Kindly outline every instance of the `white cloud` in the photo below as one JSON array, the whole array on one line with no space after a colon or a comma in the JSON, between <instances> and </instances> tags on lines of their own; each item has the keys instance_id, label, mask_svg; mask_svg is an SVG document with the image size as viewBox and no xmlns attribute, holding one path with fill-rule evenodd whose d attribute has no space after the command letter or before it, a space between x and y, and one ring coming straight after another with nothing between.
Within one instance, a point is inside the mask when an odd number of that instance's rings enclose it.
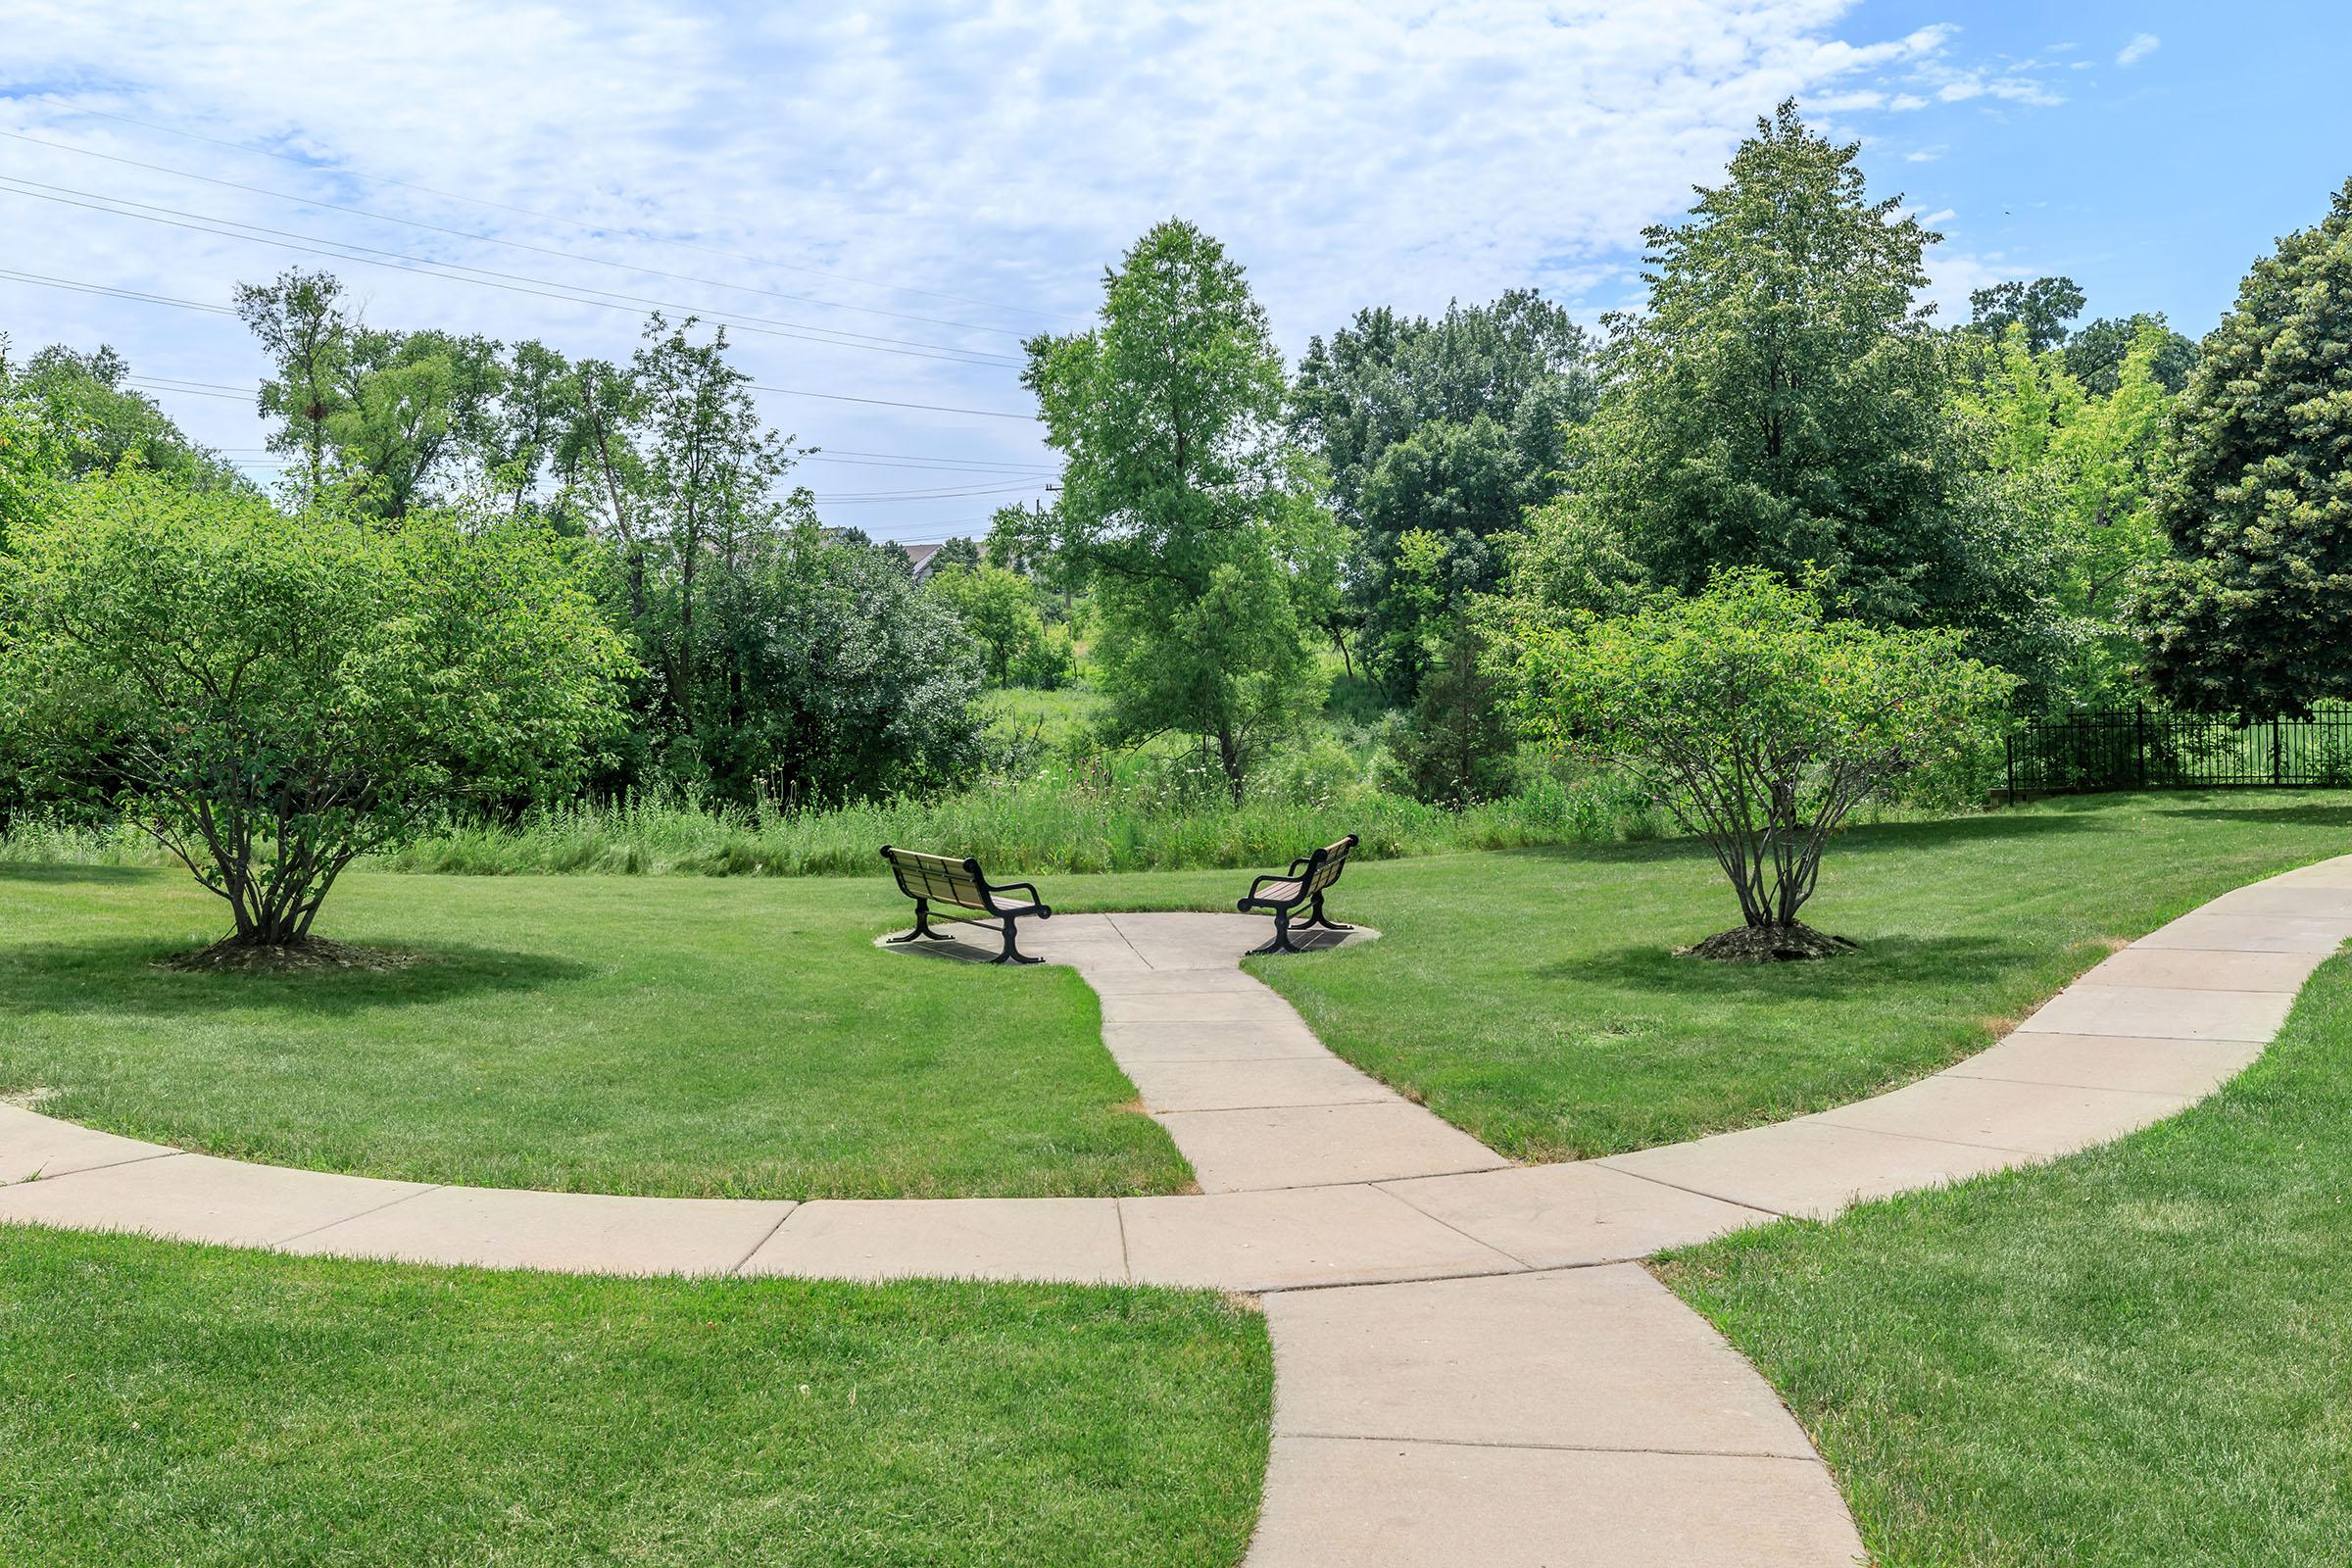
<instances>
[{"instance_id":1,"label":"white cloud","mask_svg":"<svg viewBox=\"0 0 2352 1568\"><path fill-rule=\"evenodd\" d=\"M2161 45L2161 38L2153 33L2140 32L2134 34L2117 54L2116 63L2118 67L2129 68L2155 52Z\"/></svg>"},{"instance_id":2,"label":"white cloud","mask_svg":"<svg viewBox=\"0 0 2352 1568\"><path fill-rule=\"evenodd\" d=\"M395 11L243 0L16 0L0 80L0 128L516 242L814 299L789 300L489 246L12 142L0 143L0 172L512 273L859 332L1017 355L1017 334L1087 318L1103 269L1151 222L1176 213L1200 221L1243 261L1292 353L1367 303L1426 311L1534 283L1567 296L1620 286L1642 225L1679 213L1758 117L1787 95L1829 110L1923 110L1928 98L2019 94L1947 63L1955 29L1930 26L1892 40L1839 38L1853 0L1436 0L1039 7L1010 0L951 9L922 0L757 12L591 0L414 0ZM0 193L11 268L205 301L290 265L334 265L379 322L540 337L576 354L626 355L637 313L466 285ZM20 342L115 340L143 371L220 382L251 381L262 364L233 320L0 282L0 313ZM744 326L741 359L762 382L905 401L1026 411L1013 371L761 335ZM782 398L769 405L778 426L828 446L1036 458L1034 432L1015 422ZM169 406L213 441L258 445L252 416L232 401L185 399ZM93 117L93 110L296 156L305 168ZM353 170L501 205L488 208L349 177ZM968 517L994 504L949 503L912 512L919 521ZM842 468L810 479L820 491L889 487L845 483ZM855 314L852 305L995 329ZM756 256L846 277L748 264Z\"/></svg>"},{"instance_id":3,"label":"white cloud","mask_svg":"<svg viewBox=\"0 0 2352 1568\"><path fill-rule=\"evenodd\" d=\"M1905 162L1919 164L1932 163L1941 158L1947 149L1942 145L1917 148L1905 155Z\"/></svg>"}]
</instances>

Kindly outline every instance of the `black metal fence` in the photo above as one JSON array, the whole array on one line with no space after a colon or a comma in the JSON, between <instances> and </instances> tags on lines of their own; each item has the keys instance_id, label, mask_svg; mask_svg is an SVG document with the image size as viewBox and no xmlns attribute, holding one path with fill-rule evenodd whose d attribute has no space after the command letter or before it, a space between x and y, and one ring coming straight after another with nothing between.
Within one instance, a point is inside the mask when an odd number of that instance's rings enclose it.
<instances>
[{"instance_id":1,"label":"black metal fence","mask_svg":"<svg viewBox=\"0 0 2352 1568\"><path fill-rule=\"evenodd\" d=\"M2013 731L2006 748L2009 795L2120 789L2352 786L2352 707L2330 704L2307 719L2242 720L2186 715L2142 707L2029 716Z\"/></svg>"}]
</instances>

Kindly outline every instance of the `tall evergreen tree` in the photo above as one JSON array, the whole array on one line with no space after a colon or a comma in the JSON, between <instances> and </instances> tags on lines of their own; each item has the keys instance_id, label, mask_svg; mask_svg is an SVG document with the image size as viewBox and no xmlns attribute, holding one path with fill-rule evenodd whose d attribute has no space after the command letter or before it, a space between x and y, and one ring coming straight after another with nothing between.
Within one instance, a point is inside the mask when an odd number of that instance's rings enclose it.
<instances>
[{"instance_id":1,"label":"tall evergreen tree","mask_svg":"<svg viewBox=\"0 0 2352 1568\"><path fill-rule=\"evenodd\" d=\"M2176 460L2156 497L2156 512L2174 549L2143 600L2150 678L2167 699L2187 709L2263 716L2306 711L2317 700L2352 697L2352 181L2346 181L2324 222L2288 236L2243 279L2234 308L2207 338L2172 423Z\"/></svg>"}]
</instances>

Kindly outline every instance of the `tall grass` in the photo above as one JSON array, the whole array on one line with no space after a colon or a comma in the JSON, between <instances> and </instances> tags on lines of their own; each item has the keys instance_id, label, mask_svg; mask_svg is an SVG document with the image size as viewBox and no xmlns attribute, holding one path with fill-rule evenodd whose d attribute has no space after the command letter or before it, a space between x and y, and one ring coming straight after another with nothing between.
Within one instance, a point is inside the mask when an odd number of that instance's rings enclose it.
<instances>
[{"instance_id":1,"label":"tall grass","mask_svg":"<svg viewBox=\"0 0 2352 1568\"><path fill-rule=\"evenodd\" d=\"M879 875L885 870L876 851L885 843L976 857L993 871L1074 872L1274 865L1348 832L1360 836L1359 856L1381 858L1659 836L1671 824L1613 772L1572 780L1541 775L1518 795L1456 811L1373 789L1254 794L1239 804L1212 795L1114 784L1093 787L1058 776L1010 781L936 797L809 808L710 807L674 796L547 808L513 823L448 821L365 863L377 869L454 874ZM139 865L163 863L153 843L133 831L21 820L0 837L0 860Z\"/></svg>"}]
</instances>

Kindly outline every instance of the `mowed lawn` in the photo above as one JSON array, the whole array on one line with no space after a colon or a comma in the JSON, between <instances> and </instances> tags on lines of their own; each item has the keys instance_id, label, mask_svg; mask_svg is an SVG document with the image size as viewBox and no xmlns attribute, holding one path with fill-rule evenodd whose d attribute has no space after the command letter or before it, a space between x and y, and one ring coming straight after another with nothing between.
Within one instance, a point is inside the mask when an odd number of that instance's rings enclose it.
<instances>
[{"instance_id":1,"label":"mowed lawn","mask_svg":"<svg viewBox=\"0 0 2352 1568\"><path fill-rule=\"evenodd\" d=\"M0 1558L19 1568L118 1564L250 1565L804 1565L808 1568L989 1568L1011 1563L1175 1568L1238 1562L1255 1518L1267 1442L1272 1368L1261 1316L1214 1294L1013 1286L589 1279L368 1264L0 1226Z\"/></svg>"},{"instance_id":2,"label":"mowed lawn","mask_svg":"<svg viewBox=\"0 0 2352 1568\"><path fill-rule=\"evenodd\" d=\"M1508 1155L1533 1162L1591 1157L1819 1110L1925 1074L1980 1050L2115 946L2246 881L2352 850L2352 796L2314 793L2088 798L1943 822L1856 828L1830 847L1808 921L1862 943L1860 953L1826 962L1756 967L1678 959L1670 951L1738 922L1737 902L1714 863L1689 842L1448 857L1369 864L1348 871L1333 912L1380 927L1385 940L1310 959L1251 959L1251 969L1287 995L1331 1048ZM1124 879L1135 897L1155 879Z\"/></svg>"},{"instance_id":3,"label":"mowed lawn","mask_svg":"<svg viewBox=\"0 0 2352 1568\"><path fill-rule=\"evenodd\" d=\"M871 937L906 920L911 906L887 881L587 877L477 878L353 874L334 892L318 928L335 939L415 951L421 961L392 973L192 974L162 969L153 960L220 936L224 907L183 874L99 867L0 866L0 1095L39 1098L43 1111L137 1137L262 1162L430 1181L630 1194L801 1198L1132 1194L1183 1191L1191 1172L1158 1126L1130 1107L1134 1091L1102 1050L1095 996L1070 969L973 967L875 952Z\"/></svg>"},{"instance_id":4,"label":"mowed lawn","mask_svg":"<svg viewBox=\"0 0 2352 1568\"><path fill-rule=\"evenodd\" d=\"M2336 1568L2352 1558L2352 957L2323 967L2270 1052L2212 1100L2129 1139L2053 1163L1859 1208L1831 1225L1784 1223L1712 1244L1677 1258L1665 1273L1779 1388L1838 1474L1868 1543L1885 1568Z\"/></svg>"},{"instance_id":5,"label":"mowed lawn","mask_svg":"<svg viewBox=\"0 0 2352 1568\"><path fill-rule=\"evenodd\" d=\"M697 1196L848 1197L1111 1194L1181 1191L1190 1173L1102 1049L1092 992L1068 969L969 967L875 952L870 938L908 919L908 906L884 879L352 876L320 923L340 940L416 949L426 960L399 972L270 978L167 972L152 960L219 934L214 900L167 872L0 866L0 1095L48 1091L42 1109L130 1135L264 1161L444 1182ZM1333 898L1334 913L1380 927L1385 940L1328 954L1250 959L1335 1050L1508 1155L1533 1162L1588 1157L1821 1109L1924 1074L1977 1051L2116 945L2245 881L2352 849L2352 796L2310 794L2099 797L1942 822L1859 827L1833 844L1810 919L1864 946L1834 962L1757 968L1683 960L1670 952L1735 921L1736 905L1709 858L1687 841L1435 857L1353 866ZM1232 908L1244 872L1044 877L1059 909Z\"/></svg>"}]
</instances>

